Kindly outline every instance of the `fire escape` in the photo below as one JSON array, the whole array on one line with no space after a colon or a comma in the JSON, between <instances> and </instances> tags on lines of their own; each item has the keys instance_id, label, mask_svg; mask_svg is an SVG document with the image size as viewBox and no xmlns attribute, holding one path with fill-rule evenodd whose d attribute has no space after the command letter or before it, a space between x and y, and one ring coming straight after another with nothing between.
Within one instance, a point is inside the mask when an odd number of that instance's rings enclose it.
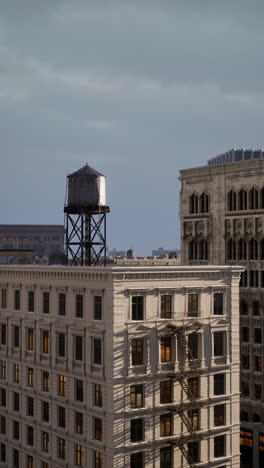
<instances>
[{"instance_id":1,"label":"fire escape","mask_svg":"<svg viewBox=\"0 0 264 468\"><path fill-rule=\"evenodd\" d=\"M189 344L189 337L197 334L198 330L203 326L198 322L193 322L189 325L183 326L177 326L170 324L166 325L169 330L169 336L177 336L178 347L180 355L180 362L179 371L172 372L168 373L168 377L174 381L178 381L182 389L181 396L181 402L169 407L170 411L175 414L178 414L188 433L183 435L178 439L170 443L178 447L190 467L193 467L198 461L186 448L186 443L196 442L201 440L201 436L196 432L200 428L193 425L186 414L191 410L197 411L197 417L199 422L199 406L196 399L200 396L198 392L193 392L187 383L187 378L192 377L199 377L200 369L199 364L193 354L193 350ZM184 394L186 395L187 399L183 399Z\"/></svg>"}]
</instances>

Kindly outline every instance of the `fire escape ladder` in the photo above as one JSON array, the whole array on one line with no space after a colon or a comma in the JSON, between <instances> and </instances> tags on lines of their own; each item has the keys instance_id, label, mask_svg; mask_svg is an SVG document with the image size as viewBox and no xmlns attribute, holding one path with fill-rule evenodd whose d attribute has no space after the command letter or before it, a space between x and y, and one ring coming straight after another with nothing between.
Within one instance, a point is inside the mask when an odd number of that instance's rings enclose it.
<instances>
[{"instance_id":1,"label":"fire escape ladder","mask_svg":"<svg viewBox=\"0 0 264 468\"><path fill-rule=\"evenodd\" d=\"M193 467L194 465L194 461L186 449L183 443L181 442L179 442L178 446L186 460L190 467Z\"/></svg>"}]
</instances>

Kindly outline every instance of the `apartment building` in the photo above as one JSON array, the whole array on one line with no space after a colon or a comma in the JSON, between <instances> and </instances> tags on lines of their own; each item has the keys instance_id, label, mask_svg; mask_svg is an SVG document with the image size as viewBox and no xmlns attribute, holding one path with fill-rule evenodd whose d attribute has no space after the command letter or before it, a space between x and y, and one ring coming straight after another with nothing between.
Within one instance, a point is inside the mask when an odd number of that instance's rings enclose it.
<instances>
[{"instance_id":1,"label":"apartment building","mask_svg":"<svg viewBox=\"0 0 264 468\"><path fill-rule=\"evenodd\" d=\"M0 266L0 467L27 468L85 467L94 468L173 468L193 466L202 467L232 468L240 466L239 439L239 293L240 267L218 266L185 267L177 265L116 265L109 267L53 267L32 265Z\"/></svg>"},{"instance_id":2,"label":"apartment building","mask_svg":"<svg viewBox=\"0 0 264 468\"><path fill-rule=\"evenodd\" d=\"M264 299L263 295L264 281L264 167L263 150L232 150L209 160L207 166L180 171L181 186L180 205L182 258L184 263L189 265L216 264L241 265L246 270L241 274L240 293L240 328L241 376L241 443L242 461L256 468L264 466L264 400L263 385L264 341L263 316Z\"/></svg>"}]
</instances>

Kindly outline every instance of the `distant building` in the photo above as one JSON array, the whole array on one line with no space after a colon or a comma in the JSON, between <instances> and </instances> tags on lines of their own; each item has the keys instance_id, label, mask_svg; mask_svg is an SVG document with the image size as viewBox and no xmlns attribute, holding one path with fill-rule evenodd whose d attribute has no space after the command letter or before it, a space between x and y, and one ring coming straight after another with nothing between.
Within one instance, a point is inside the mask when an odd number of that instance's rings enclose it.
<instances>
[{"instance_id":1,"label":"distant building","mask_svg":"<svg viewBox=\"0 0 264 468\"><path fill-rule=\"evenodd\" d=\"M47 256L64 252L64 225L16 225L0 225L0 249L4 250L17 249L32 250L34 255L41 256Z\"/></svg>"},{"instance_id":2,"label":"distant building","mask_svg":"<svg viewBox=\"0 0 264 468\"><path fill-rule=\"evenodd\" d=\"M108 256L111 258L126 258L126 251L124 250L118 250L115 248L113 249L112 250L108 252Z\"/></svg>"},{"instance_id":3,"label":"distant building","mask_svg":"<svg viewBox=\"0 0 264 468\"><path fill-rule=\"evenodd\" d=\"M157 257L164 258L168 256L168 258L171 254L175 254L176 256L176 251L172 249L168 250L169 249L163 249L162 247L158 248L160 249L152 250L152 256Z\"/></svg>"},{"instance_id":4,"label":"distant building","mask_svg":"<svg viewBox=\"0 0 264 468\"><path fill-rule=\"evenodd\" d=\"M27 264L32 264L33 262L33 254L32 250L21 250L15 249L13 250L0 250L0 265Z\"/></svg>"}]
</instances>

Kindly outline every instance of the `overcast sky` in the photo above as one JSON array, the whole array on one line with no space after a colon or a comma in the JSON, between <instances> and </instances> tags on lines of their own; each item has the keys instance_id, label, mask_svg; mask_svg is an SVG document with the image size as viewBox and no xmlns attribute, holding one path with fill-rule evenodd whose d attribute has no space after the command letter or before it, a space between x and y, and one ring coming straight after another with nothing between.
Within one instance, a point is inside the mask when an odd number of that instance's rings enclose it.
<instances>
[{"instance_id":1,"label":"overcast sky","mask_svg":"<svg viewBox=\"0 0 264 468\"><path fill-rule=\"evenodd\" d=\"M87 162L107 176L107 200L111 208L108 225L108 244L110 248L134 248L138 254L150 254L152 249L162 246L166 248L179 247L178 201L180 185L178 179L178 169L207 164L208 158L234 147L264 147L264 67L263 62L264 40L264 0L13 0L0 0L0 120L1 162L0 180L1 210L0 223L63 223L63 211L67 173L77 170Z\"/></svg>"}]
</instances>

